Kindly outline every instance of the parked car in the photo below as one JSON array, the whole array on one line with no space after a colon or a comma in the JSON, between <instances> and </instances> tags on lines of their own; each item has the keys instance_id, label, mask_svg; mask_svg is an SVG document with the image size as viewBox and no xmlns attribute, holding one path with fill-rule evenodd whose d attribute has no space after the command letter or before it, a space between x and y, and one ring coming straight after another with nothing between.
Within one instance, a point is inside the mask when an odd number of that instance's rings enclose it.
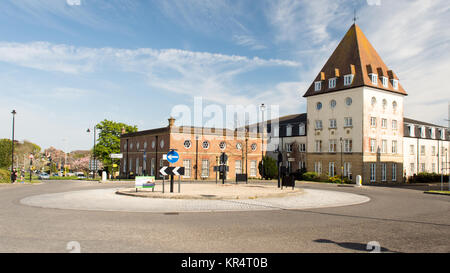
<instances>
[{"instance_id":1,"label":"parked car","mask_svg":"<svg viewBox=\"0 0 450 273\"><path fill-rule=\"evenodd\" d=\"M50 179L50 175L46 173L42 173L39 175L39 179L43 180L46 179Z\"/></svg>"},{"instance_id":2,"label":"parked car","mask_svg":"<svg viewBox=\"0 0 450 273\"><path fill-rule=\"evenodd\" d=\"M86 175L85 177L84 173L78 173L75 175L79 178L77 179L86 179Z\"/></svg>"}]
</instances>

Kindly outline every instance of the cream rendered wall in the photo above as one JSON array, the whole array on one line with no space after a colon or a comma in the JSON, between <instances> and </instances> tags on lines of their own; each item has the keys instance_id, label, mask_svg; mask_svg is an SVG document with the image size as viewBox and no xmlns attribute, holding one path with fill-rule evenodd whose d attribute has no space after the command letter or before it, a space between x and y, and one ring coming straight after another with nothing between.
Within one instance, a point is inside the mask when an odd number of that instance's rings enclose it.
<instances>
[{"instance_id":1,"label":"cream rendered wall","mask_svg":"<svg viewBox=\"0 0 450 273\"><path fill-rule=\"evenodd\" d=\"M377 154L371 153L370 148L370 139L376 139L377 146L381 151L383 139L387 140L387 153L380 155L379 161L384 162L401 162L403 154L403 113L404 109L403 102L403 95L368 87L364 87L364 93L363 128L363 141L364 161L377 161ZM392 155L392 141L397 140L397 153ZM371 117L377 117L377 122L376 127L371 127ZM382 129L382 118L387 119L387 129ZM397 120L397 130L392 130L392 120ZM383 100L387 99L387 105L385 109L383 106ZM376 98L376 103L372 106L372 97ZM396 110L393 109L393 104L394 100L397 104Z\"/></svg>"},{"instance_id":2,"label":"cream rendered wall","mask_svg":"<svg viewBox=\"0 0 450 273\"><path fill-rule=\"evenodd\" d=\"M329 142L330 139L337 139L337 151L340 152L340 145L339 140L341 136L344 139L352 139L353 145L353 153L362 153L362 129L363 93L363 87L351 89L307 97L307 116L308 120L307 148L308 153L315 153L315 140L322 140L322 152L328 152ZM353 128L344 128L344 117L352 117ZM336 119L337 125L337 129L329 129L329 119ZM322 120L323 126L323 130L315 130L315 120ZM352 99L352 104L349 106L346 105L345 101L348 96ZM330 103L333 99L336 100L336 108L331 108ZM317 111L316 107L318 102L322 102L322 109ZM320 135L315 134L320 133Z\"/></svg>"},{"instance_id":3,"label":"cream rendered wall","mask_svg":"<svg viewBox=\"0 0 450 273\"><path fill-rule=\"evenodd\" d=\"M433 172L432 166L435 164L435 168L434 172L441 173L444 164L444 168L448 168L449 166L445 164L446 161L450 161L450 142L436 139L420 139L412 137L404 137L403 140L404 152L403 157L404 165L403 170L406 176L411 176L418 173L418 166L421 173L422 171L420 164L425 163L425 171L430 173ZM420 147L423 145L425 146L425 156L421 155ZM414 154L411 154L410 149L410 145L414 145ZM436 152L434 156L432 153L432 146L436 147ZM441 153L441 149L443 146L447 153ZM448 169L444 169L444 174L450 173ZM438 146L439 148L440 157L438 165ZM415 164L414 165L414 169L411 171L411 163Z\"/></svg>"}]
</instances>

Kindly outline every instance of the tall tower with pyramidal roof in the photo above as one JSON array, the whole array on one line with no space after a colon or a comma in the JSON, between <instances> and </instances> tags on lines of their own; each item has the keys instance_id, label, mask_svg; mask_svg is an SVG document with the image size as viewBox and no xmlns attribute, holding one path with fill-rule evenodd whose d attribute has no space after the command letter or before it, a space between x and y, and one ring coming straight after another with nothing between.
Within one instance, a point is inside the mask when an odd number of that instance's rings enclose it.
<instances>
[{"instance_id":1,"label":"tall tower with pyramidal roof","mask_svg":"<svg viewBox=\"0 0 450 273\"><path fill-rule=\"evenodd\" d=\"M361 175L364 183L399 181L402 179L403 161L403 100L407 93L401 85L397 76L383 61L357 24L353 24L305 93L307 101L308 133L307 132L308 170L317 172L324 176L348 177L355 181L357 175Z\"/></svg>"}]
</instances>

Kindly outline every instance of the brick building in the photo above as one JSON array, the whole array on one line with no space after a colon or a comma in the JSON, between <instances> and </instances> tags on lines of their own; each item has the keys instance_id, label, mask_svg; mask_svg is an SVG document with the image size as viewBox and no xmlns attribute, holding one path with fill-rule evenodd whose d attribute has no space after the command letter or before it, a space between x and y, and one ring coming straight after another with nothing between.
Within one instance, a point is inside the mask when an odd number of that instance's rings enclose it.
<instances>
[{"instance_id":1,"label":"brick building","mask_svg":"<svg viewBox=\"0 0 450 273\"><path fill-rule=\"evenodd\" d=\"M170 117L168 127L159 128L121 135L121 150L122 156L120 173L122 177L128 177L136 175L150 175L160 179L159 169L163 166L169 166L168 162L163 159L163 154L167 154L171 149L175 149L180 155L179 161L170 166L185 166L185 174L181 179L190 180L215 180L218 176L213 167L219 165L219 157L223 151L228 155L228 161L229 171L226 179L234 179L236 174L247 173L250 179L259 177L258 165L262 157L261 145L262 141L260 134L253 132L243 132L235 130L207 128L184 126L179 127L174 125L175 120Z\"/></svg>"}]
</instances>

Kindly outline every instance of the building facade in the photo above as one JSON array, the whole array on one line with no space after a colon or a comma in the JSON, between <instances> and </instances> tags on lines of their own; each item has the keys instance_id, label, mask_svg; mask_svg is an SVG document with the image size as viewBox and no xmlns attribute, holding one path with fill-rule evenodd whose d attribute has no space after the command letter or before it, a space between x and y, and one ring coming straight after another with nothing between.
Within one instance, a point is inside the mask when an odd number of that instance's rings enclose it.
<instances>
[{"instance_id":1,"label":"building facade","mask_svg":"<svg viewBox=\"0 0 450 273\"><path fill-rule=\"evenodd\" d=\"M229 170L228 179L234 179L236 174L245 173L251 178L259 177L258 167L263 155L268 155L277 160L279 151L283 156L282 163L291 173L301 169L317 173L325 178L333 176L346 177L354 181L359 174L364 184L372 183L403 182L405 178L421 172L440 173L449 173L450 149L450 136L448 128L410 119L404 117L404 98L407 94L395 73L386 65L358 26L353 24L307 90L304 95L307 102L307 113L290 115L267 121L267 127L257 124L246 127L243 134L236 130L189 127L175 127L173 119L169 119L169 126L162 128L121 135L121 148L123 158L121 162L121 175L125 176L146 174L160 177L158 169L169 164L161 158L171 149L176 149L182 158L173 166L184 166L186 171L184 179L195 180L206 180L216 179L218 174L213 171L213 167L218 165L221 152L227 153ZM277 143L276 149L268 151L262 144L264 139L266 143ZM260 133L260 128L265 128L264 134Z\"/></svg>"},{"instance_id":2,"label":"building facade","mask_svg":"<svg viewBox=\"0 0 450 273\"><path fill-rule=\"evenodd\" d=\"M163 159L163 155L174 149L181 155L179 161L169 165L185 167L185 174L181 179L190 180L213 180L218 178L218 174L214 170L214 166L219 166L219 157L223 152L227 153L229 170L226 179L234 179L237 174L247 173L249 178L260 178L258 167L262 157L262 141L259 133L247 132L242 132L224 129L189 127L178 127L174 125L175 120L171 118L167 127L125 134L121 135L121 151L122 155L120 177L130 177L144 175L148 175L161 178L159 171L163 166L169 166L168 161Z\"/></svg>"}]
</instances>

